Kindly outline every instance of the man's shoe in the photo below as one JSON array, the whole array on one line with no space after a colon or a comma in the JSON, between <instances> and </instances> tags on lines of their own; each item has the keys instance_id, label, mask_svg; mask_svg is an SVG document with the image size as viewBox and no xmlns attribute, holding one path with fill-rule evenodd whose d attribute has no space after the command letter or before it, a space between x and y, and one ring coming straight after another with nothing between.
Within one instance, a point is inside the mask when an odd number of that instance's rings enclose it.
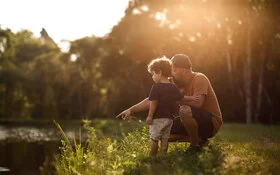
<instances>
[{"instance_id":1,"label":"man's shoe","mask_svg":"<svg viewBox=\"0 0 280 175\"><path fill-rule=\"evenodd\" d=\"M199 142L200 147L208 146L209 145L209 141L206 137L206 139L201 139Z\"/></svg>"},{"instance_id":2,"label":"man's shoe","mask_svg":"<svg viewBox=\"0 0 280 175\"><path fill-rule=\"evenodd\" d=\"M187 148L186 153L194 153L201 152L202 151L202 147L199 145L191 145Z\"/></svg>"}]
</instances>

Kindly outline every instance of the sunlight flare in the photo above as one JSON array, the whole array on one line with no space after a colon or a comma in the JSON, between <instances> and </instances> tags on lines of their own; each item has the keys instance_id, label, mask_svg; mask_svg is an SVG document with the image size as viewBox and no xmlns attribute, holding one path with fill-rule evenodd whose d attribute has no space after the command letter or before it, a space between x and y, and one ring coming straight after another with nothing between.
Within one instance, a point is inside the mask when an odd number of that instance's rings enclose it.
<instances>
[{"instance_id":1,"label":"sunlight flare","mask_svg":"<svg viewBox=\"0 0 280 175\"><path fill-rule=\"evenodd\" d=\"M77 55L75 54L71 54L70 59L73 63L74 62L77 60Z\"/></svg>"}]
</instances>

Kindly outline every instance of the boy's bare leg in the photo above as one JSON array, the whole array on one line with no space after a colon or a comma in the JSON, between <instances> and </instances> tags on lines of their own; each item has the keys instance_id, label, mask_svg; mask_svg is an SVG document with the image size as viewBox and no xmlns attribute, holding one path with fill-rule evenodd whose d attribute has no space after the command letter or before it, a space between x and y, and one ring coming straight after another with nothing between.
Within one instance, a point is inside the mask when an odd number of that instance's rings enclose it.
<instances>
[{"instance_id":1,"label":"boy's bare leg","mask_svg":"<svg viewBox=\"0 0 280 175\"><path fill-rule=\"evenodd\" d=\"M168 138L162 138L161 141L160 155L158 156L162 157L165 157L168 149Z\"/></svg>"},{"instance_id":2,"label":"boy's bare leg","mask_svg":"<svg viewBox=\"0 0 280 175\"><path fill-rule=\"evenodd\" d=\"M156 140L151 139L151 147L150 156L153 158L155 158L157 154L158 150L158 141Z\"/></svg>"}]
</instances>

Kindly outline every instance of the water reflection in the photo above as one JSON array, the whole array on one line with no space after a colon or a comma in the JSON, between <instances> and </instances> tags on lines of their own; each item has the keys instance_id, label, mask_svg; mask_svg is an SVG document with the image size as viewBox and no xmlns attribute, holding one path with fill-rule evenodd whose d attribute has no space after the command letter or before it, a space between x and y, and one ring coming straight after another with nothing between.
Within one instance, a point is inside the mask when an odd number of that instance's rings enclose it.
<instances>
[{"instance_id":1,"label":"water reflection","mask_svg":"<svg viewBox=\"0 0 280 175\"><path fill-rule=\"evenodd\" d=\"M50 174L54 174L54 170L51 164L52 159L53 159L55 154L58 153L60 144L61 135L58 129L53 126L52 127L46 126L40 126L36 127L30 126L10 126L0 125L0 174L15 175L31 175ZM70 139L74 139L73 138L78 128L72 129L70 130L65 129L65 132Z\"/></svg>"},{"instance_id":2,"label":"water reflection","mask_svg":"<svg viewBox=\"0 0 280 175\"><path fill-rule=\"evenodd\" d=\"M49 163L53 158L54 154L58 151L59 141L53 142L55 141L47 142L27 142L21 141L23 142L16 142L0 143L0 165L10 169L10 171L5 174L26 175L30 175L49 174L53 174L53 170Z\"/></svg>"},{"instance_id":3,"label":"water reflection","mask_svg":"<svg viewBox=\"0 0 280 175\"><path fill-rule=\"evenodd\" d=\"M10 170L8 168L4 167L0 167L0 172L9 172Z\"/></svg>"},{"instance_id":4,"label":"water reflection","mask_svg":"<svg viewBox=\"0 0 280 175\"><path fill-rule=\"evenodd\" d=\"M39 142L41 141L45 142L52 141L56 141L60 136L61 135L58 129L52 127L48 128L37 127L23 126L16 126L12 127L0 126L0 141L6 140L11 141L19 141L23 140L29 142ZM74 137L74 133L76 133L72 130L66 130L65 132L70 139L72 139Z\"/></svg>"}]
</instances>

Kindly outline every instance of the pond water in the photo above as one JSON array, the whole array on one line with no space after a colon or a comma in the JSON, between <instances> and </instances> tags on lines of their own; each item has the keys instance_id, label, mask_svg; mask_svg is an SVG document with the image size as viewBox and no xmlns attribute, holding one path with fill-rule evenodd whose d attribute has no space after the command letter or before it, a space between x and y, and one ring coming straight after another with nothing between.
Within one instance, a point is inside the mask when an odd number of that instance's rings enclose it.
<instances>
[{"instance_id":1,"label":"pond water","mask_svg":"<svg viewBox=\"0 0 280 175\"><path fill-rule=\"evenodd\" d=\"M0 124L0 174L15 175L31 175L50 174L54 174L54 169L51 165L51 162L56 154L59 152L59 147L61 143L60 139L62 138L60 131L56 128L54 124L46 126L44 125L36 126L28 125ZM76 128L71 130L65 130L66 135L71 139L75 136Z\"/></svg>"}]
</instances>

